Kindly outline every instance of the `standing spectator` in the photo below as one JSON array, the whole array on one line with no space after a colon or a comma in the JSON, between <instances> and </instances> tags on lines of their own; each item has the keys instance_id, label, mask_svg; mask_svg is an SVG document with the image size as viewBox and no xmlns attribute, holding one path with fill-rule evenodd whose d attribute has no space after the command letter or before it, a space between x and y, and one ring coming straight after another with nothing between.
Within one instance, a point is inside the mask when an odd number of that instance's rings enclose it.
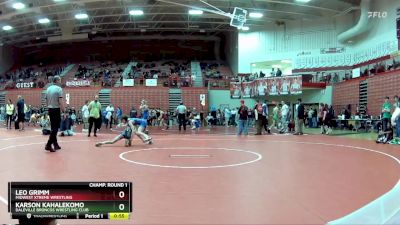
<instances>
[{"instance_id":1,"label":"standing spectator","mask_svg":"<svg viewBox=\"0 0 400 225\"><path fill-rule=\"evenodd\" d=\"M212 123L210 123L214 126L217 125L217 109L215 105L212 105L211 109Z\"/></svg>"},{"instance_id":2,"label":"standing spectator","mask_svg":"<svg viewBox=\"0 0 400 225\"><path fill-rule=\"evenodd\" d=\"M323 112L324 104L322 103L320 103L318 110L318 120L319 126L323 126L322 120L323 116ZM322 135L322 130L321 133Z\"/></svg>"},{"instance_id":3,"label":"standing spectator","mask_svg":"<svg viewBox=\"0 0 400 225\"><path fill-rule=\"evenodd\" d=\"M399 139L400 135L400 117L397 117L395 124L396 122L396 133L395 131L396 137L398 137ZM400 103L399 98L396 94L396 96L394 96L394 102L393 106L394 110L397 110L395 109L400 108Z\"/></svg>"},{"instance_id":4,"label":"standing spectator","mask_svg":"<svg viewBox=\"0 0 400 225\"><path fill-rule=\"evenodd\" d=\"M107 105L106 112L107 112L106 116L108 123L106 124L106 128L107 128L109 124L110 129L112 129L112 126L114 118L114 108L112 104L111 103L108 107Z\"/></svg>"},{"instance_id":5,"label":"standing spectator","mask_svg":"<svg viewBox=\"0 0 400 225\"><path fill-rule=\"evenodd\" d=\"M270 134L270 129L268 125L269 125L269 115L268 102L266 99L262 105L263 113L263 126L265 131L269 134Z\"/></svg>"},{"instance_id":6,"label":"standing spectator","mask_svg":"<svg viewBox=\"0 0 400 225\"><path fill-rule=\"evenodd\" d=\"M83 127L82 132L86 132L88 131L89 123L89 117L90 115L88 106L89 102L90 101L86 100L85 103L82 108L83 123Z\"/></svg>"},{"instance_id":7,"label":"standing spectator","mask_svg":"<svg viewBox=\"0 0 400 225\"><path fill-rule=\"evenodd\" d=\"M308 119L308 126L309 128L313 128L314 127L313 124L313 115L314 113L313 108L310 108L307 113Z\"/></svg>"},{"instance_id":8,"label":"standing spectator","mask_svg":"<svg viewBox=\"0 0 400 225\"><path fill-rule=\"evenodd\" d=\"M297 101L296 108L295 113L296 111L295 118L295 123L296 121L295 128L296 130L295 135L303 135L304 117L304 105L302 104L302 100L299 98Z\"/></svg>"},{"instance_id":9,"label":"standing spectator","mask_svg":"<svg viewBox=\"0 0 400 225\"><path fill-rule=\"evenodd\" d=\"M21 95L18 96L17 107L17 122L19 125L19 131L24 131L25 115L25 104L24 100Z\"/></svg>"},{"instance_id":10,"label":"standing spectator","mask_svg":"<svg viewBox=\"0 0 400 225\"><path fill-rule=\"evenodd\" d=\"M45 147L45 150L49 151L54 152L57 150L62 149L61 148L58 143L57 138L57 134L60 127L61 119L61 113L62 103L61 99L63 96L63 91L60 85L61 78L58 76L54 76L52 85L47 88L46 95L46 100L50 119L51 125L51 132L47 143ZM52 146L52 144L54 146L54 150Z\"/></svg>"},{"instance_id":11,"label":"standing spectator","mask_svg":"<svg viewBox=\"0 0 400 225\"><path fill-rule=\"evenodd\" d=\"M279 116L280 108L278 104L276 104L276 106L274 108L272 114L273 112L272 119L272 123L270 129L272 128L279 129Z\"/></svg>"},{"instance_id":12,"label":"standing spectator","mask_svg":"<svg viewBox=\"0 0 400 225\"><path fill-rule=\"evenodd\" d=\"M239 116L238 133L238 135L242 135L240 134L244 133L244 135L248 135L248 108L245 104L244 100L241 100L241 105L238 112Z\"/></svg>"},{"instance_id":13,"label":"standing spectator","mask_svg":"<svg viewBox=\"0 0 400 225\"><path fill-rule=\"evenodd\" d=\"M9 99L7 104L6 107L6 114L7 118L6 116L7 129L11 129L12 120L14 113L15 108L11 100L12 99Z\"/></svg>"},{"instance_id":14,"label":"standing spectator","mask_svg":"<svg viewBox=\"0 0 400 225\"><path fill-rule=\"evenodd\" d=\"M185 132L186 130L186 115L187 109L185 105L184 105L182 101L178 107L177 107L176 111L178 119L179 129L180 132L181 130L182 124Z\"/></svg>"},{"instance_id":15,"label":"standing spectator","mask_svg":"<svg viewBox=\"0 0 400 225\"><path fill-rule=\"evenodd\" d=\"M231 114L231 109L230 111L229 107L227 107L224 109L224 113L225 125L227 127L229 127L229 125Z\"/></svg>"},{"instance_id":16,"label":"standing spectator","mask_svg":"<svg viewBox=\"0 0 400 225\"><path fill-rule=\"evenodd\" d=\"M258 100L254 108L255 121L255 125L256 131L255 135L260 135L262 134L263 118L263 110L262 105L259 100Z\"/></svg>"},{"instance_id":17,"label":"standing spectator","mask_svg":"<svg viewBox=\"0 0 400 225\"><path fill-rule=\"evenodd\" d=\"M391 105L389 101L390 98L389 97L385 97L385 101L382 106L382 122L383 128L382 128L384 132L388 130L390 126L391 112Z\"/></svg>"},{"instance_id":18,"label":"standing spectator","mask_svg":"<svg viewBox=\"0 0 400 225\"><path fill-rule=\"evenodd\" d=\"M281 128L280 133L286 133L288 131L289 115L289 106L284 102L286 101L282 101L281 104L282 104L281 113Z\"/></svg>"},{"instance_id":19,"label":"standing spectator","mask_svg":"<svg viewBox=\"0 0 400 225\"><path fill-rule=\"evenodd\" d=\"M96 133L97 133L98 128L101 123L101 114L100 116L101 110L101 105L99 101L98 100L98 95L96 95L94 100L90 103L88 107L90 115L89 116L89 127L88 136L89 138L94 124L94 136L97 137Z\"/></svg>"},{"instance_id":20,"label":"standing spectator","mask_svg":"<svg viewBox=\"0 0 400 225\"><path fill-rule=\"evenodd\" d=\"M118 124L122 123L121 122L121 121L123 114L122 109L119 107L117 107L116 116L117 116Z\"/></svg>"},{"instance_id":21,"label":"standing spectator","mask_svg":"<svg viewBox=\"0 0 400 225\"><path fill-rule=\"evenodd\" d=\"M281 72L280 68L277 68L276 75L276 77L281 77L282 75L282 70Z\"/></svg>"}]
</instances>

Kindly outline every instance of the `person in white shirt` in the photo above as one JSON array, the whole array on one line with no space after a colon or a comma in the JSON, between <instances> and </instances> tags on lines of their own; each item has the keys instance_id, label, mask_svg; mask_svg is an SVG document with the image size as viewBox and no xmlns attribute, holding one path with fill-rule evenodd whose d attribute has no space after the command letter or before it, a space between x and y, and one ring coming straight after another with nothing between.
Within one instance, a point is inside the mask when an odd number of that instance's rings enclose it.
<instances>
[{"instance_id":1,"label":"person in white shirt","mask_svg":"<svg viewBox=\"0 0 400 225\"><path fill-rule=\"evenodd\" d=\"M282 84L281 93L282 94L289 94L289 84L287 80L285 79L284 79Z\"/></svg>"},{"instance_id":2,"label":"person in white shirt","mask_svg":"<svg viewBox=\"0 0 400 225\"><path fill-rule=\"evenodd\" d=\"M281 127L280 133L286 133L288 129L288 125L289 119L288 117L289 113L289 106L284 102L286 101L282 101L281 104L282 104L281 113L281 123L282 129Z\"/></svg>"},{"instance_id":3,"label":"person in white shirt","mask_svg":"<svg viewBox=\"0 0 400 225\"><path fill-rule=\"evenodd\" d=\"M107 121L106 128L108 128L108 124L111 130L112 128L112 126L114 118L114 108L112 104L111 103L108 107L107 105L106 112L106 117Z\"/></svg>"},{"instance_id":4,"label":"person in white shirt","mask_svg":"<svg viewBox=\"0 0 400 225\"><path fill-rule=\"evenodd\" d=\"M82 111L83 123L83 127L82 132L87 132L87 131L89 124L89 115L90 115L88 107L89 102L90 101L86 100L84 105L83 106L81 110Z\"/></svg>"}]
</instances>

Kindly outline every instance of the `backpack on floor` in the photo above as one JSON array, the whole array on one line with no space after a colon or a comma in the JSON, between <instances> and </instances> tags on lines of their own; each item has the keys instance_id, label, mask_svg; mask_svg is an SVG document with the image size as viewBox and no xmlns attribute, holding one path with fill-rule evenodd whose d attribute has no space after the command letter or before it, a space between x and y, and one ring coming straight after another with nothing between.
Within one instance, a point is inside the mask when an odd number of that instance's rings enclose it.
<instances>
[{"instance_id":1,"label":"backpack on floor","mask_svg":"<svg viewBox=\"0 0 400 225\"><path fill-rule=\"evenodd\" d=\"M380 133L377 138L376 143L381 143L386 144L391 142L393 138L393 133L391 132L389 133Z\"/></svg>"}]
</instances>

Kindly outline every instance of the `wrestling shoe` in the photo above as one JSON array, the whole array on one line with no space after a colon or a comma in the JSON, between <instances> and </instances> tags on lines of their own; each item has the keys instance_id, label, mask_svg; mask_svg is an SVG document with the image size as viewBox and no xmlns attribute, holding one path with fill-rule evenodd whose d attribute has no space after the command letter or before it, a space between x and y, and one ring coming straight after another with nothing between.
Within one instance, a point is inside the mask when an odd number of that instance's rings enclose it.
<instances>
[{"instance_id":1,"label":"wrestling shoe","mask_svg":"<svg viewBox=\"0 0 400 225\"><path fill-rule=\"evenodd\" d=\"M146 140L145 143L146 144L150 145L153 144L152 139L151 137L150 139Z\"/></svg>"},{"instance_id":2,"label":"wrestling shoe","mask_svg":"<svg viewBox=\"0 0 400 225\"><path fill-rule=\"evenodd\" d=\"M101 147L102 143L96 143L95 146L97 147Z\"/></svg>"},{"instance_id":3,"label":"wrestling shoe","mask_svg":"<svg viewBox=\"0 0 400 225\"><path fill-rule=\"evenodd\" d=\"M58 144L54 144L54 150L61 150L61 148Z\"/></svg>"},{"instance_id":4,"label":"wrestling shoe","mask_svg":"<svg viewBox=\"0 0 400 225\"><path fill-rule=\"evenodd\" d=\"M45 148L46 151L55 152L56 152L52 147L51 145L46 145Z\"/></svg>"}]
</instances>

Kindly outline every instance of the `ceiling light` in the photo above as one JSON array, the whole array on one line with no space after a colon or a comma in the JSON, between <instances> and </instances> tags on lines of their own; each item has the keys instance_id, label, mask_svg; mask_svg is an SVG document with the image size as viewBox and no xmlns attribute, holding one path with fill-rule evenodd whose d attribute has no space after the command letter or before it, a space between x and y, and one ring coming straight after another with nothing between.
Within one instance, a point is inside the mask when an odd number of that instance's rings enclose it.
<instances>
[{"instance_id":1,"label":"ceiling light","mask_svg":"<svg viewBox=\"0 0 400 225\"><path fill-rule=\"evenodd\" d=\"M205 29L200 29L199 33L200 32L201 33L205 33Z\"/></svg>"},{"instance_id":2,"label":"ceiling light","mask_svg":"<svg viewBox=\"0 0 400 225\"><path fill-rule=\"evenodd\" d=\"M75 15L75 18L80 20L85 19L89 18L87 17L89 16L85 13L79 13Z\"/></svg>"},{"instance_id":3,"label":"ceiling light","mask_svg":"<svg viewBox=\"0 0 400 225\"><path fill-rule=\"evenodd\" d=\"M146 33L146 29L140 29L140 32L144 33L145 31Z\"/></svg>"},{"instance_id":4,"label":"ceiling light","mask_svg":"<svg viewBox=\"0 0 400 225\"><path fill-rule=\"evenodd\" d=\"M296 2L307 3L311 1L312 0L296 0Z\"/></svg>"},{"instance_id":5,"label":"ceiling light","mask_svg":"<svg viewBox=\"0 0 400 225\"><path fill-rule=\"evenodd\" d=\"M75 15L75 18L79 20L87 19L89 16L85 13L79 13Z\"/></svg>"},{"instance_id":6,"label":"ceiling light","mask_svg":"<svg viewBox=\"0 0 400 225\"><path fill-rule=\"evenodd\" d=\"M4 31L8 31L12 29L12 26L8 25L3 26L2 28Z\"/></svg>"},{"instance_id":7,"label":"ceiling light","mask_svg":"<svg viewBox=\"0 0 400 225\"><path fill-rule=\"evenodd\" d=\"M191 9L190 11L189 9L189 14L192 15L201 15L204 13L202 12L204 11L200 10Z\"/></svg>"},{"instance_id":8,"label":"ceiling light","mask_svg":"<svg viewBox=\"0 0 400 225\"><path fill-rule=\"evenodd\" d=\"M256 64L254 63L251 65L254 67L256 67Z\"/></svg>"},{"instance_id":9,"label":"ceiling light","mask_svg":"<svg viewBox=\"0 0 400 225\"><path fill-rule=\"evenodd\" d=\"M244 31L248 31L250 28L247 26L243 26L242 29Z\"/></svg>"},{"instance_id":10,"label":"ceiling light","mask_svg":"<svg viewBox=\"0 0 400 225\"><path fill-rule=\"evenodd\" d=\"M263 16L263 14L258 12L251 12L250 14L249 12L249 17L254 18L262 18Z\"/></svg>"},{"instance_id":11,"label":"ceiling light","mask_svg":"<svg viewBox=\"0 0 400 225\"><path fill-rule=\"evenodd\" d=\"M64 2L66 0L52 0L55 2Z\"/></svg>"},{"instance_id":12,"label":"ceiling light","mask_svg":"<svg viewBox=\"0 0 400 225\"><path fill-rule=\"evenodd\" d=\"M50 20L47 18L42 18L37 21L41 24L45 24L50 23Z\"/></svg>"},{"instance_id":13,"label":"ceiling light","mask_svg":"<svg viewBox=\"0 0 400 225\"><path fill-rule=\"evenodd\" d=\"M290 60L281 60L281 63L292 63L292 61Z\"/></svg>"},{"instance_id":14,"label":"ceiling light","mask_svg":"<svg viewBox=\"0 0 400 225\"><path fill-rule=\"evenodd\" d=\"M135 16L143 15L145 13L141 10L131 10L130 9L129 14Z\"/></svg>"},{"instance_id":15,"label":"ceiling light","mask_svg":"<svg viewBox=\"0 0 400 225\"><path fill-rule=\"evenodd\" d=\"M272 65L272 68L282 68L282 66L280 65Z\"/></svg>"},{"instance_id":16,"label":"ceiling light","mask_svg":"<svg viewBox=\"0 0 400 225\"><path fill-rule=\"evenodd\" d=\"M17 2L13 4L12 7L17 10L25 8L25 4L18 2Z\"/></svg>"}]
</instances>

